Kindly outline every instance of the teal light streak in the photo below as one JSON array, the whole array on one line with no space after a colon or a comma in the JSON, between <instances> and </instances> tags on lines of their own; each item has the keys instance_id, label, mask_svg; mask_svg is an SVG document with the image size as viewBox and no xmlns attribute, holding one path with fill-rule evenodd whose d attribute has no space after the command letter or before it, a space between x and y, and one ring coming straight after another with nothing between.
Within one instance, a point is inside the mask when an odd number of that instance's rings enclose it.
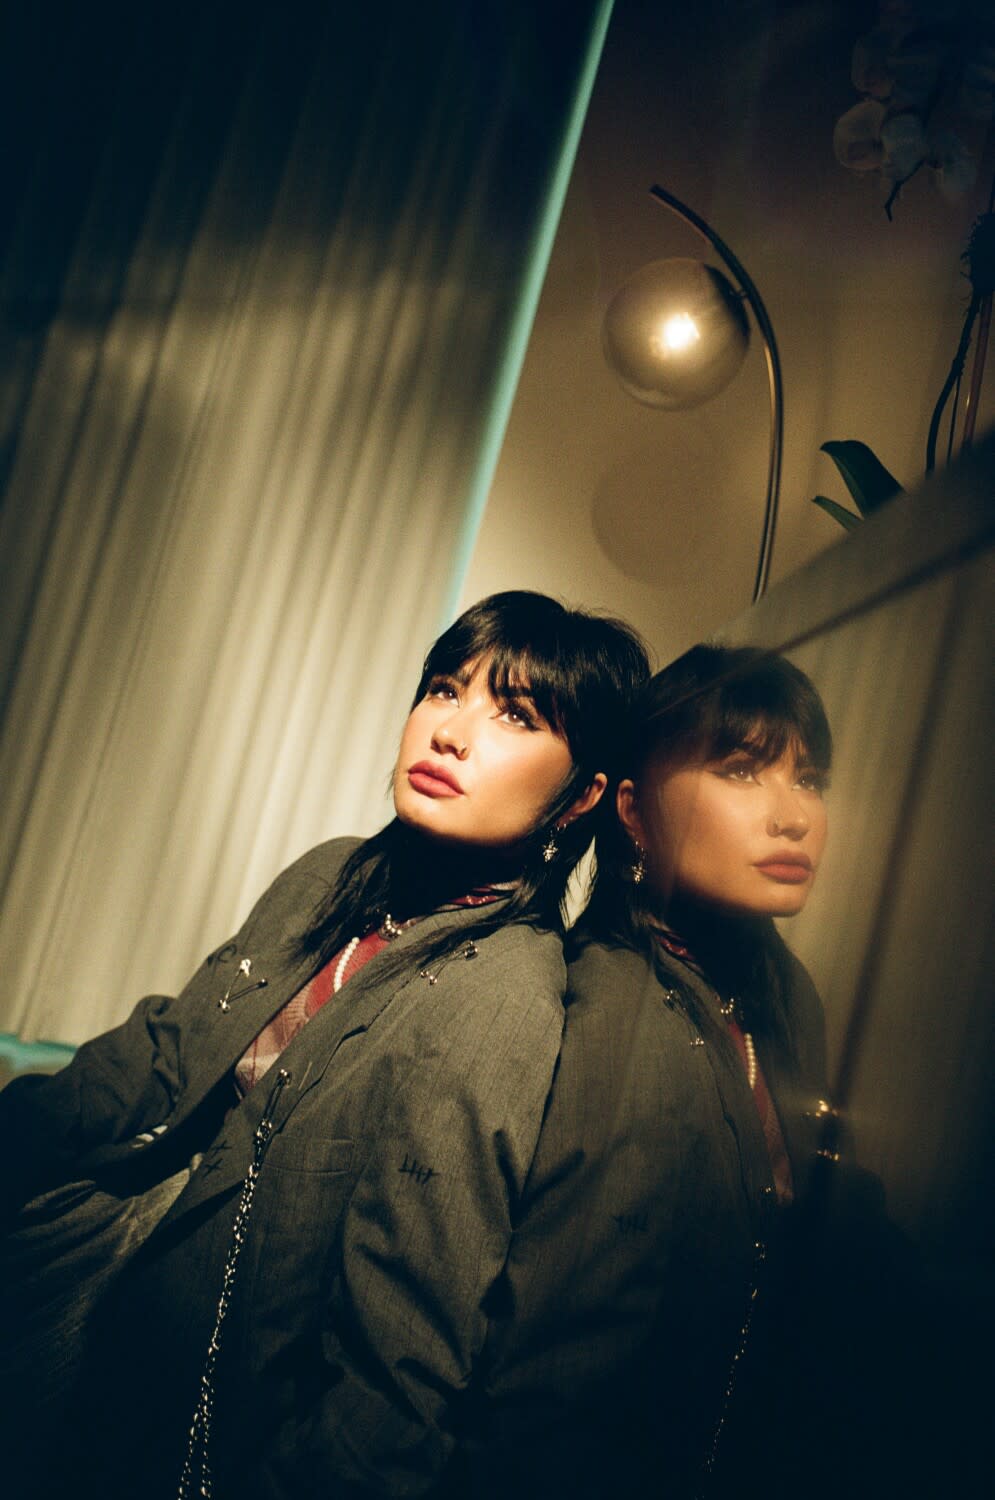
<instances>
[{"instance_id":1,"label":"teal light streak","mask_svg":"<svg viewBox=\"0 0 995 1500\"><path fill-rule=\"evenodd\" d=\"M615 0L600 0L593 19L590 39L545 205L533 236L521 292L496 383L496 388L485 426L481 448L454 553L450 585L438 627L445 628L456 615L460 597L485 510L519 379L582 131Z\"/></svg>"},{"instance_id":2,"label":"teal light streak","mask_svg":"<svg viewBox=\"0 0 995 1500\"><path fill-rule=\"evenodd\" d=\"M0 1070L14 1074L26 1070L56 1071L72 1059L75 1048L66 1044L40 1041L26 1042L19 1040L15 1035L2 1033L0 1037Z\"/></svg>"}]
</instances>

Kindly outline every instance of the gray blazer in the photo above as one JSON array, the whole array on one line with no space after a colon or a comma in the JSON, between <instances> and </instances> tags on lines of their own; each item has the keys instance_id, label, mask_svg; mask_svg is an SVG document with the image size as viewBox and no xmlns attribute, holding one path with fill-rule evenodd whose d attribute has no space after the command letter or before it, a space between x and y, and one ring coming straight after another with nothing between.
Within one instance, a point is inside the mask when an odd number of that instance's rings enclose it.
<instances>
[{"instance_id":1,"label":"gray blazer","mask_svg":"<svg viewBox=\"0 0 995 1500\"><path fill-rule=\"evenodd\" d=\"M95 1333L82 1430L71 1466L102 1494L175 1495L199 1381L216 1314L235 1211L264 1114L271 1122L217 1359L211 1445L217 1496L420 1494L439 1476L454 1449L459 1404L487 1335L489 1296L504 1266L558 1053L566 975L559 937L512 924L469 946L460 935L475 917L466 907L437 913L370 962L312 1019L259 1084L235 1108L230 1070L257 1033L311 975L289 950L355 843L344 839L311 851L275 881L235 937L212 953L178 997L146 997L122 1026L84 1045L62 1074L13 1082L0 1097L0 1124L28 1147L7 1178L8 1207L60 1180L92 1176L113 1193L140 1194L203 1150L189 1183L107 1294ZM400 956L430 925L452 929L452 949L426 973L409 964L385 980L386 959Z\"/></svg>"},{"instance_id":2,"label":"gray blazer","mask_svg":"<svg viewBox=\"0 0 995 1500\"><path fill-rule=\"evenodd\" d=\"M677 995L678 983L717 1016L717 995L685 964L591 944L570 967L567 1013L561 1055L534 1164L528 1180L485 1354L480 1424L470 1460L473 1493L489 1497L695 1495L725 1413L725 1400L765 1265L776 1208L768 1152L741 1062L719 1023L705 1040ZM795 964L793 1003L801 1045L799 1065L787 1068L763 1047L759 1058L778 1109L799 1190L816 1146L814 1114L824 1069L821 1006L803 967Z\"/></svg>"}]
</instances>

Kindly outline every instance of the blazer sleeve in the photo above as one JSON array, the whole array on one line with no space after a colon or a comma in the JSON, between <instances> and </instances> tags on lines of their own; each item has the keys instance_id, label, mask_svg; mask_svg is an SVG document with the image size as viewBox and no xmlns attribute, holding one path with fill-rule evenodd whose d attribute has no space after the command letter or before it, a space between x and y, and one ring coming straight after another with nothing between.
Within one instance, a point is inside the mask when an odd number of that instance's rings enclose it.
<instances>
[{"instance_id":1,"label":"blazer sleeve","mask_svg":"<svg viewBox=\"0 0 995 1500\"><path fill-rule=\"evenodd\" d=\"M27 1075L13 1079L0 1093L0 1131L18 1142L17 1153L5 1153L0 1213L10 1215L37 1193L69 1176L91 1150L125 1140L168 1114L182 1074L180 1032L173 1022L174 998L154 995L142 999L125 1023L82 1045L66 1068L51 1076Z\"/></svg>"},{"instance_id":2,"label":"blazer sleeve","mask_svg":"<svg viewBox=\"0 0 995 1500\"><path fill-rule=\"evenodd\" d=\"M345 1211L323 1333L326 1384L310 1410L300 1408L280 1432L277 1449L255 1477L259 1496L421 1495L435 1486L454 1452L471 1375L487 1334L490 1295L506 1260L516 1211L536 1145L562 1033L562 982L522 992L523 973L476 975L484 982L462 996L451 1026L433 1042L416 1036L392 1061L394 1097L382 1100L387 1126L376 1141ZM405 1061L413 1068L406 1083L402 1073Z\"/></svg>"},{"instance_id":3,"label":"blazer sleeve","mask_svg":"<svg viewBox=\"0 0 995 1500\"><path fill-rule=\"evenodd\" d=\"M328 881L322 878L339 849L344 853L355 842L342 840L309 852L279 876L256 903L238 935L209 954L178 996L152 994L140 1000L128 1018L120 1025L81 1045L69 1065L53 1075L25 1075L11 1080L0 1093L0 1130L18 1142L18 1151L6 1153L0 1180L0 1224L43 1189L72 1178L90 1153L125 1142L165 1121L174 1107L186 1080L191 1023L202 1010L205 997L214 997L227 986L229 974L218 967L223 957L231 953L245 934L261 927L284 930L291 915L305 911Z\"/></svg>"}]
</instances>

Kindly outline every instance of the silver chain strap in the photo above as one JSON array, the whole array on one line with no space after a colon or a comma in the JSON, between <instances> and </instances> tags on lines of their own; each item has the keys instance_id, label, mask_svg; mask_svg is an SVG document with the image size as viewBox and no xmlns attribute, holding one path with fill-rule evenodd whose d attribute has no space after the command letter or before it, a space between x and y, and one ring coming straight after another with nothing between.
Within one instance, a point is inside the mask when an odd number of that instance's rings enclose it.
<instances>
[{"instance_id":1,"label":"silver chain strap","mask_svg":"<svg viewBox=\"0 0 995 1500\"><path fill-rule=\"evenodd\" d=\"M221 1345L222 1326L229 1307L240 1253L245 1239L256 1185L266 1151L273 1134L272 1114L281 1090L290 1082L291 1074L281 1067L261 1120L253 1136L253 1158L245 1178L233 1222L232 1237L223 1272L222 1288L217 1307L215 1321L204 1364L176 1500L213 1500L213 1482L209 1452L213 1414L215 1366Z\"/></svg>"},{"instance_id":2,"label":"silver chain strap","mask_svg":"<svg viewBox=\"0 0 995 1500\"><path fill-rule=\"evenodd\" d=\"M734 1394L739 1366L744 1357L748 1344L755 1307L760 1291L768 1247L762 1240L756 1240L754 1246L754 1264L748 1304L735 1351L733 1355L719 1413L712 1434L708 1453L703 1465L696 1500L705 1500L705 1492L710 1483L717 1459L721 1440L727 1421Z\"/></svg>"}]
</instances>

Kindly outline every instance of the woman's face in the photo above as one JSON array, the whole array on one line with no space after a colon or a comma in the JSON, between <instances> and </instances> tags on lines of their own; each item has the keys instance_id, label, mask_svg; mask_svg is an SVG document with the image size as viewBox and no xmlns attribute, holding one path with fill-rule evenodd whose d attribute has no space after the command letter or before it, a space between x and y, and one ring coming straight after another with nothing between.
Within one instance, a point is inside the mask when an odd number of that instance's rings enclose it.
<instances>
[{"instance_id":1,"label":"woman's face","mask_svg":"<svg viewBox=\"0 0 995 1500\"><path fill-rule=\"evenodd\" d=\"M395 809L399 820L435 839L451 844L511 850L543 823L547 809L574 769L568 743L546 723L523 687L522 694L496 700L489 687L486 659L467 664L457 676L434 679L406 721L394 774L393 791ZM601 776L559 821L561 825L595 804L603 791L605 778Z\"/></svg>"},{"instance_id":2,"label":"woman's face","mask_svg":"<svg viewBox=\"0 0 995 1500\"><path fill-rule=\"evenodd\" d=\"M790 747L778 761L763 766L748 750L737 751L722 760L670 769L649 769L640 789L625 781L619 791L619 814L631 834L646 850L649 875L666 903L676 897L752 915L789 916L801 911L807 900L822 856L827 833L827 816L822 794L823 776L809 765L803 753Z\"/></svg>"}]
</instances>

